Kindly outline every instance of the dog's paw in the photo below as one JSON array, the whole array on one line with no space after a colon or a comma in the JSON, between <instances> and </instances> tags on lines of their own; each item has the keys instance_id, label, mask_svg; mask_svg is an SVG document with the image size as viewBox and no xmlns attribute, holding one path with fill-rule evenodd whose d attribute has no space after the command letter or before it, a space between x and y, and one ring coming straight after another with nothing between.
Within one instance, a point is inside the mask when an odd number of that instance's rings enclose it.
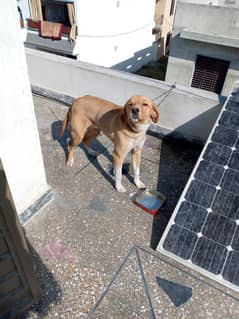
<instances>
[{"instance_id":1,"label":"dog's paw","mask_svg":"<svg viewBox=\"0 0 239 319\"><path fill-rule=\"evenodd\" d=\"M126 192L126 188L121 184L119 185L117 185L116 188L117 191L122 193Z\"/></svg>"},{"instance_id":2,"label":"dog's paw","mask_svg":"<svg viewBox=\"0 0 239 319\"><path fill-rule=\"evenodd\" d=\"M144 183L137 179L138 180L134 180L134 182L137 188L141 189L145 189L146 188Z\"/></svg>"},{"instance_id":3,"label":"dog's paw","mask_svg":"<svg viewBox=\"0 0 239 319\"><path fill-rule=\"evenodd\" d=\"M74 163L74 159L73 158L69 160L68 159L66 163L67 167L72 167Z\"/></svg>"}]
</instances>

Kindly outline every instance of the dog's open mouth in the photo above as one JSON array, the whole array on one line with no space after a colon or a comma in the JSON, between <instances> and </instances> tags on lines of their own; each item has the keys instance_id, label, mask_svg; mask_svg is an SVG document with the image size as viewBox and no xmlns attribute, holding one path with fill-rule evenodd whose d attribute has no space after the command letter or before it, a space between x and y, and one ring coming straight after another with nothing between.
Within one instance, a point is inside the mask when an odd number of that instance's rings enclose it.
<instances>
[{"instance_id":1,"label":"dog's open mouth","mask_svg":"<svg viewBox=\"0 0 239 319\"><path fill-rule=\"evenodd\" d=\"M133 115L132 113L131 120L134 122L138 122L139 118L138 119L138 115Z\"/></svg>"}]
</instances>

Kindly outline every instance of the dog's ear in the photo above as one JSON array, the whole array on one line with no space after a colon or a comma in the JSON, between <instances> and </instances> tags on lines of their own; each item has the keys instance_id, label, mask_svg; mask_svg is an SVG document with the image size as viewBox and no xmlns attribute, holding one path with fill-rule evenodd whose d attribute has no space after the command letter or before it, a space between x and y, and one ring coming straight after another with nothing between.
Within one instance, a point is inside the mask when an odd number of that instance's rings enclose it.
<instances>
[{"instance_id":1,"label":"dog's ear","mask_svg":"<svg viewBox=\"0 0 239 319\"><path fill-rule=\"evenodd\" d=\"M123 110L124 108L124 115L126 119L127 117L127 110L128 100L125 104Z\"/></svg>"},{"instance_id":2,"label":"dog's ear","mask_svg":"<svg viewBox=\"0 0 239 319\"><path fill-rule=\"evenodd\" d=\"M127 121L127 107L128 101L124 104L121 117L124 123L125 122Z\"/></svg>"},{"instance_id":3,"label":"dog's ear","mask_svg":"<svg viewBox=\"0 0 239 319\"><path fill-rule=\"evenodd\" d=\"M152 105L151 118L154 123L157 123L159 119L159 113L157 105L154 103L152 103Z\"/></svg>"},{"instance_id":4,"label":"dog's ear","mask_svg":"<svg viewBox=\"0 0 239 319\"><path fill-rule=\"evenodd\" d=\"M124 105L124 114L127 119L127 106L131 103L131 99L129 99L129 101L128 99Z\"/></svg>"}]
</instances>

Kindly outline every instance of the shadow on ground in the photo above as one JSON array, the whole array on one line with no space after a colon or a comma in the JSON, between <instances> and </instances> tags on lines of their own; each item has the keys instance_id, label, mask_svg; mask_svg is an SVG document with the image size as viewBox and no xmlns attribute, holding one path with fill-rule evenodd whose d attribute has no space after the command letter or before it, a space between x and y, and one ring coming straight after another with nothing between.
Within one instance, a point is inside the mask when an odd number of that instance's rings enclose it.
<instances>
[{"instance_id":1,"label":"shadow on ground","mask_svg":"<svg viewBox=\"0 0 239 319\"><path fill-rule=\"evenodd\" d=\"M150 247L155 250L171 216L182 192L189 177L200 154L202 147L196 144L181 140L173 140L170 138L166 138L162 140L160 156L158 179L157 186L157 190L163 193L166 197L166 201L160 210L160 211L153 219L151 240Z\"/></svg>"},{"instance_id":2,"label":"shadow on ground","mask_svg":"<svg viewBox=\"0 0 239 319\"><path fill-rule=\"evenodd\" d=\"M45 318L48 314L51 308L55 305L61 303L62 296L62 292L60 287L57 281L54 276L49 270L43 262L41 258L29 242L28 244L32 257L35 270L40 286L40 298L37 303L36 303L28 310L23 313L18 319L25 319L29 318L30 314L34 314L37 315L37 318Z\"/></svg>"},{"instance_id":3,"label":"shadow on ground","mask_svg":"<svg viewBox=\"0 0 239 319\"><path fill-rule=\"evenodd\" d=\"M44 318L48 311L50 304L61 302L61 290L52 273L46 267L37 253L27 239L25 235L25 231L20 223L5 173L0 159L0 196L1 200L0 207L0 228L1 250L0 262L1 284L0 293L1 297L0 318L5 318L9 319L17 317L23 319L27 318L29 311L19 315L18 314L22 312L33 303L36 299L41 298L38 303L31 307L31 310L39 314L38 318Z\"/></svg>"}]
</instances>

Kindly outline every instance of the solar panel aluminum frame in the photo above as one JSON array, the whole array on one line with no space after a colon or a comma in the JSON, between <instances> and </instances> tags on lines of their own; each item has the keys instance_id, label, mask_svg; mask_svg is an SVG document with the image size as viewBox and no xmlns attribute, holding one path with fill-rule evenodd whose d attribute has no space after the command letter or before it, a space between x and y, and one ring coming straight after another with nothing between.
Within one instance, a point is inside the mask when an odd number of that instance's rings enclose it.
<instances>
[{"instance_id":1,"label":"solar panel aluminum frame","mask_svg":"<svg viewBox=\"0 0 239 319\"><path fill-rule=\"evenodd\" d=\"M232 98L232 94L230 94L224 103L222 108L212 129L207 140L191 174L186 184L177 204L170 219L166 228L162 236L158 245L157 250L158 251L166 256L171 258L181 263L185 266L190 268L195 271L196 271L212 280L213 280L226 287L234 291L239 292L239 287L236 285L228 281L223 278L222 274L216 275L209 271L195 264L193 264L191 260L186 260L179 256L167 250L163 246L164 242L172 225L175 224L174 220L183 201L185 201L185 196L190 186L192 181L195 180L194 176L202 160L206 150L208 146L212 141L212 137L214 133L216 128L219 124L219 121L223 113L226 109L227 104L230 98ZM233 88L232 92L239 91L239 81L236 81Z\"/></svg>"}]
</instances>

